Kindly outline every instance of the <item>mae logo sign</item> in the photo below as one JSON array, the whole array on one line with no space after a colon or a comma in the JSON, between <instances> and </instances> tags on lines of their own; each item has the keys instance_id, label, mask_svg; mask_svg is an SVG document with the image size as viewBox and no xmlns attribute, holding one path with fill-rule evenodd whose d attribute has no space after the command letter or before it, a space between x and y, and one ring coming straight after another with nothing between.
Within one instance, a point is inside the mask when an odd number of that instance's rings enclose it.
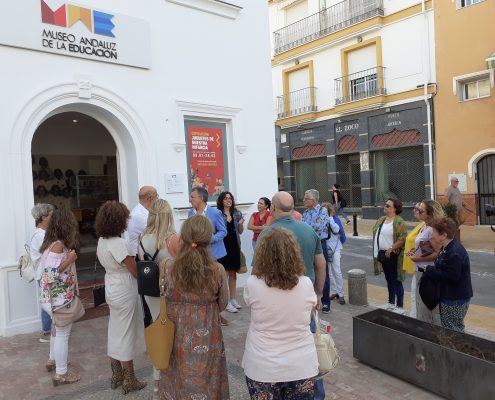
<instances>
[{"instance_id":1,"label":"mae logo sign","mask_svg":"<svg viewBox=\"0 0 495 400\"><path fill-rule=\"evenodd\" d=\"M107 38L114 38L115 36L112 31L115 26L112 21L114 15L107 13L83 7L70 3L65 3L56 9L51 9L45 0L41 0L41 20L43 24L56 26L66 28L71 28L78 23L82 25L91 33L97 34ZM47 48L54 49L71 53L77 53L89 55L101 58L118 60L118 52L117 43L111 40L91 38L83 35L79 36L72 32L68 33L47 27L42 34L42 47Z\"/></svg>"},{"instance_id":2,"label":"mae logo sign","mask_svg":"<svg viewBox=\"0 0 495 400\"><path fill-rule=\"evenodd\" d=\"M0 44L95 60L144 68L150 68L151 64L150 47L150 31L148 21L124 15L111 11L104 11L65 0L22 0L24 1L0 2ZM27 20L21 32L18 27L14 18L9 19L9 15L24 15Z\"/></svg>"}]
</instances>

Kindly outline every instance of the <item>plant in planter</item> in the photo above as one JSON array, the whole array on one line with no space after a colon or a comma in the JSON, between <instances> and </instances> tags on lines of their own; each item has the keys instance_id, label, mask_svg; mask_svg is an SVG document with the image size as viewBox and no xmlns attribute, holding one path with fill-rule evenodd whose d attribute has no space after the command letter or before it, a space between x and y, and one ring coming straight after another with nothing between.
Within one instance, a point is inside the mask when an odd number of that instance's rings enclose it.
<instances>
[{"instance_id":1,"label":"plant in planter","mask_svg":"<svg viewBox=\"0 0 495 400\"><path fill-rule=\"evenodd\" d=\"M442 207L446 216L452 219L455 223L458 228L461 224L458 217L458 210L456 205L451 203L447 203L442 205Z\"/></svg>"},{"instance_id":2,"label":"plant in planter","mask_svg":"<svg viewBox=\"0 0 495 400\"><path fill-rule=\"evenodd\" d=\"M455 223L457 227L457 231L455 237L456 240L461 241L460 229L460 225L462 225L463 221L459 219L459 214L457 206L454 204L446 202L442 202L442 207L446 216L452 219Z\"/></svg>"}]
</instances>

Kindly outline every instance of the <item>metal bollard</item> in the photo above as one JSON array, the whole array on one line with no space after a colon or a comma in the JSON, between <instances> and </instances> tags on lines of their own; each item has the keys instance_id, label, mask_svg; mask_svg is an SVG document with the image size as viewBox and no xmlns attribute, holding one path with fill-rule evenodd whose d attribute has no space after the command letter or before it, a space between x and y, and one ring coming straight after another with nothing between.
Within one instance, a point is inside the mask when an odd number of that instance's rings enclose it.
<instances>
[{"instance_id":1,"label":"metal bollard","mask_svg":"<svg viewBox=\"0 0 495 400\"><path fill-rule=\"evenodd\" d=\"M357 215L355 212L353 215L353 236L358 236L357 225Z\"/></svg>"},{"instance_id":2,"label":"metal bollard","mask_svg":"<svg viewBox=\"0 0 495 400\"><path fill-rule=\"evenodd\" d=\"M367 297L367 288L366 271L359 269L353 269L348 271L348 288L349 304L354 305L363 306L368 304Z\"/></svg>"}]
</instances>

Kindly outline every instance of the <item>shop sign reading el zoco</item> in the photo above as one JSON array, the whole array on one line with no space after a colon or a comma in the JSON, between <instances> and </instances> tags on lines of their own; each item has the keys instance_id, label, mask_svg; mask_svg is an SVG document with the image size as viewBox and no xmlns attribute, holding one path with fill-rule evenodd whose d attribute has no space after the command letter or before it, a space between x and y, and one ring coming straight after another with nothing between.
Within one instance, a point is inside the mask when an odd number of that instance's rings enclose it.
<instances>
[{"instance_id":1,"label":"shop sign reading el zoco","mask_svg":"<svg viewBox=\"0 0 495 400\"><path fill-rule=\"evenodd\" d=\"M82 7L69 3L64 4L54 10L47 5L44 0L41 0L41 15L42 23L66 28L70 28L79 21L87 28L89 32L109 38L116 37L112 31L115 26L112 21L114 15ZM118 60L117 47L117 43L107 39L100 39L82 36L74 33L69 33L55 29L48 29L44 28L42 34L42 47L57 50L61 52L65 52L93 56L104 59Z\"/></svg>"}]
</instances>

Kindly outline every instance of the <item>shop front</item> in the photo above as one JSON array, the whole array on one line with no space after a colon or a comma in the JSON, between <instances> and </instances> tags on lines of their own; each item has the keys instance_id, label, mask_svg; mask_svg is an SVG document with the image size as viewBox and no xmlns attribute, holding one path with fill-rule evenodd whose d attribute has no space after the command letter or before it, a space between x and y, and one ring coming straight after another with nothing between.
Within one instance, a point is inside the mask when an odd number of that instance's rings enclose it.
<instances>
[{"instance_id":1,"label":"shop front","mask_svg":"<svg viewBox=\"0 0 495 400\"><path fill-rule=\"evenodd\" d=\"M295 128L286 129L281 131L285 182L295 196L297 202L301 201L300 194L310 188L317 188L323 200L331 198L331 188L334 183L339 184L349 210L363 214L363 218L375 219L382 214L381 207L389 197L400 198L405 206L405 218L412 218L412 207L418 201L431 196L429 182L430 170L426 107L424 102L413 102L314 123ZM301 156L305 157L304 168L298 168ZM326 181L321 182L321 173L326 174Z\"/></svg>"},{"instance_id":2,"label":"shop front","mask_svg":"<svg viewBox=\"0 0 495 400\"><path fill-rule=\"evenodd\" d=\"M209 192L212 205L222 190L233 191L242 212L248 215L256 208L252 205L259 197L274 194L277 189L277 174L274 153L273 128L270 104L270 68L249 48L252 40L263 42L268 26L253 33L250 28L265 10L260 3L247 9L218 2L213 10L197 9L167 1L155 0L142 6L130 1L98 3L101 9L59 0L7 2L0 4L0 57L6 61L0 81L2 85L0 132L4 146L0 147L1 206L4 213L3 229L0 235L3 250L0 259L0 336L40 330L37 284L26 282L18 276L17 261L35 229L30 210L37 201L72 210L78 221L82 246L77 265L82 277L92 278L84 269L93 265L97 239L94 233L94 219L99 206L107 200L119 200L131 208L137 204L140 186L153 185L175 210L177 229L187 216L190 188L196 185L205 186ZM251 256L250 236L247 231L243 238L243 249L247 257ZM255 84L238 78L256 70ZM12 15L23 15L23 28L19 29ZM195 17L196 25L185 28L181 21ZM208 38L203 35L205 26L210 26ZM237 58L231 56L237 49L243 49ZM234 92L227 83L238 82ZM199 62L206 58L217 61L213 63ZM227 56L224 47L232 48Z\"/></svg>"}]
</instances>

